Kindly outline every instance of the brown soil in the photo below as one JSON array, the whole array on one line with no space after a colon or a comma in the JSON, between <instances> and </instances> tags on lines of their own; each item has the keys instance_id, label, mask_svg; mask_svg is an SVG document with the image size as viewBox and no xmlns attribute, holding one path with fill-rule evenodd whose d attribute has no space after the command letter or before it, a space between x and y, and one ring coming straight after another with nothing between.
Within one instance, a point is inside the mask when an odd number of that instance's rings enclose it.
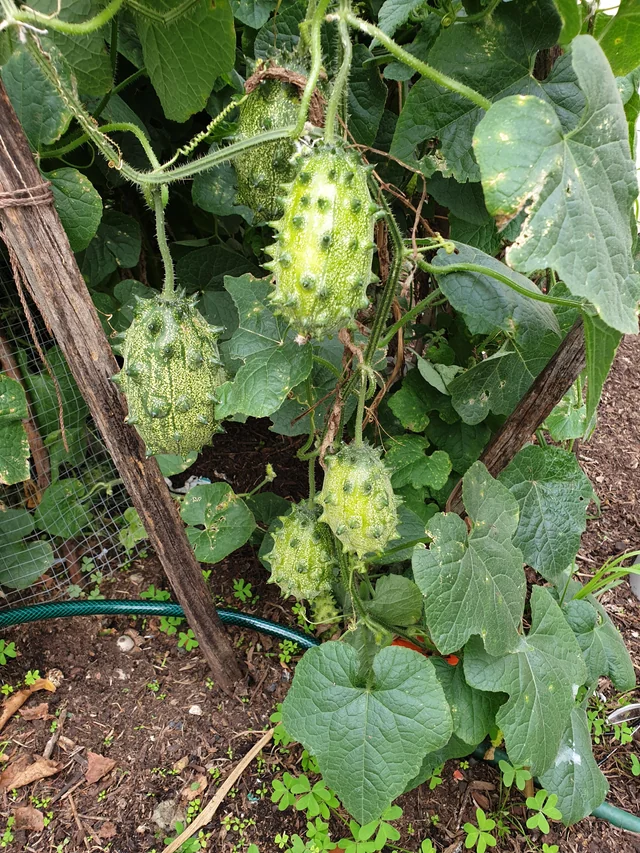
<instances>
[{"instance_id":1,"label":"brown soil","mask_svg":"<svg viewBox=\"0 0 640 853\"><path fill-rule=\"evenodd\" d=\"M17 807L33 806L45 815L48 826L40 833L13 828L13 839L0 840L0 850L41 852L110 850L116 853L159 853L169 832L158 826L159 814L185 814L190 800L205 805L234 765L260 737L276 704L283 699L292 676L291 665L281 661L278 642L238 628L230 629L247 674L232 699L221 694L209 680L207 668L197 649L188 653L177 646L176 637L159 632L159 618L98 617L36 623L7 631L3 639L15 642L22 655L2 668L2 677L16 686L28 670L60 670L65 678L55 694L40 692L30 698L25 709L48 703L46 719L12 718L0 737L4 753L3 766L21 756L42 755L62 708L66 711L53 757L63 768L56 774L0 798L0 834ZM590 521L579 558L586 574L612 554L640 546L638 451L640 436L640 338L624 341L603 398L599 425L593 440L579 450L579 457L593 480L603 506L600 517ZM227 853L245 850L253 841L263 853L277 852L276 834L304 834L305 818L291 808L282 814L270 800L271 782L285 771L300 772L301 750L296 745L286 749L272 745L244 773L205 831L205 849ZM398 844L407 851L419 851L422 839L431 837L437 850L452 853L463 849L462 823L473 818L477 805L492 813L500 806L499 776L489 765L471 760L468 767L458 761L448 762L434 791L426 785L399 800L405 814L397 824L403 835ZM279 474L272 489L285 497L300 498L306 489L306 472L294 459L299 440L273 436L262 423L229 427L224 442L199 459L195 473L229 481L238 492L254 487L262 478L266 461L271 461ZM212 570L211 581L216 603L226 602L281 622L295 625L295 617L269 584L251 546L246 547ZM561 853L623 853L640 850L639 838L591 817L568 830L555 829L544 840L535 832L525 836L515 828L498 842L497 851L540 851L544 842L558 844ZM640 780L630 774L630 753L638 750L635 743L617 748L608 735L596 751L611 785L610 803L638 812ZM158 562L150 556L102 585L106 598L135 598L151 584L166 587ZM606 603L640 667L640 606L626 582L607 596ZM94 784L85 779L89 751L112 759L115 766ZM233 596L233 578L251 582L256 600L241 605ZM525 823L520 794L509 803L510 818ZM600 689L615 708L615 693L604 679ZM124 653L117 643L122 636L133 639L133 650ZM336 821L334 838L344 834Z\"/></svg>"}]
</instances>

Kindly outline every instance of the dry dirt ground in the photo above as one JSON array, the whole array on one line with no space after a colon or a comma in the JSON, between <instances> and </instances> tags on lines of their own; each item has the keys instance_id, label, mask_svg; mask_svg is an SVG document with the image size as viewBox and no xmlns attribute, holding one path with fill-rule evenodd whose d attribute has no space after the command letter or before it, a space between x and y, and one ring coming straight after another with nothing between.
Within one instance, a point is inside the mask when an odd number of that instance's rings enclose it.
<instances>
[{"instance_id":1,"label":"dry dirt ground","mask_svg":"<svg viewBox=\"0 0 640 853\"><path fill-rule=\"evenodd\" d=\"M2 669L2 678L16 686L29 670L59 670L65 678L55 693L37 692L1 732L2 765L43 754L52 734L60 735L52 753L52 775L0 796L0 848L13 853L104 851L139 853L162 850L172 820L193 815L213 797L221 782L263 733L276 704L285 696L294 665L275 640L235 628L230 630L247 674L231 699L218 692L197 649L189 652L177 647L177 637L159 632L160 619L93 617L31 624L6 631L3 639L15 642L21 655ZM580 556L581 570L587 574L609 556L640 545L640 337L623 342L604 396L598 429L591 443L578 449L579 456L601 499L601 514L589 522ZM276 835L304 833L305 819L293 809L280 813L270 799L272 781L286 771L301 772L301 749L294 745L287 749L271 744L245 771L205 830L205 848L222 853L242 851L255 842L262 853L276 853ZM488 764L449 761L433 791L426 785L398 800L405 813L398 823L403 838L397 844L405 851L419 851L422 839L431 838L438 852L463 850L463 824L474 816L476 805L495 813L505 802L498 775ZM256 485L269 459L279 473L273 489L286 497L301 498L306 477L294 460L295 441L274 436L258 426L229 431L226 443L199 460L197 472L217 479L223 474L239 492ZM640 850L640 838L590 817L567 831L557 824L544 840L534 831L525 837L516 827L527 819L517 793L509 802L510 834L498 840L498 851L542 851L542 841L558 845L560 853L625 853ZM296 619L266 579L251 547L246 547L212 571L211 584L217 600L293 625ZM640 751L637 741L621 746L606 732L596 752L611 785L609 802L640 814L640 779L631 775L631 753ZM622 632L640 669L640 606L626 582L606 597L607 608ZM150 585L165 586L159 565L151 556L102 584L106 598L136 598ZM233 579L250 581L255 599L242 605L233 597ZM602 681L602 694L613 709L616 699L609 683ZM34 821L47 823L42 831L26 829ZM124 652L117 640L125 637L132 649ZM336 819L334 839L344 834ZM258 440L265 447L250 455Z\"/></svg>"}]
</instances>

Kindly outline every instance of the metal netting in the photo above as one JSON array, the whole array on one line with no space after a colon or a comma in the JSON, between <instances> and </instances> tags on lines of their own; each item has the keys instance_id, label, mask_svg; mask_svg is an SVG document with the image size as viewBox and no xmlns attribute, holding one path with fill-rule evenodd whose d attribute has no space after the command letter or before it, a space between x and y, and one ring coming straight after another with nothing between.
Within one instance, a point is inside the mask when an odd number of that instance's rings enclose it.
<instances>
[{"instance_id":1,"label":"metal netting","mask_svg":"<svg viewBox=\"0 0 640 853\"><path fill-rule=\"evenodd\" d=\"M49 369L44 365L32 336L26 314L21 304L7 257L0 253L0 332L4 349L18 367L21 383L27 393L38 431L44 443L50 472L50 485L43 488L31 458L31 480L11 486L0 486L0 609L58 598L96 597L101 580L127 564L138 553L141 529L129 498L60 351L34 305L25 295L40 348L47 360ZM64 437L59 416L62 404Z\"/></svg>"}]
</instances>

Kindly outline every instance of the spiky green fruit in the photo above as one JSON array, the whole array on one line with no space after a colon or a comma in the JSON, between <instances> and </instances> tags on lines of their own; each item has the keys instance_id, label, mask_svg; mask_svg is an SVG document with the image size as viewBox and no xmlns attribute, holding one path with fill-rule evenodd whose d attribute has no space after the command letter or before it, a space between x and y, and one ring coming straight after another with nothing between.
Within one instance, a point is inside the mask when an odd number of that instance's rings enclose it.
<instances>
[{"instance_id":1,"label":"spiky green fruit","mask_svg":"<svg viewBox=\"0 0 640 853\"><path fill-rule=\"evenodd\" d=\"M295 167L290 161L295 152L294 140L285 139L258 145L234 160L237 177L238 200L254 211L257 219L264 221L272 220L282 215L281 192L280 188L283 181L291 181L295 172ZM275 79L266 79L251 92L241 106L238 121L238 140L249 138L266 131L294 124L297 118L300 90L294 85Z\"/></svg>"},{"instance_id":2,"label":"spiky green fruit","mask_svg":"<svg viewBox=\"0 0 640 853\"><path fill-rule=\"evenodd\" d=\"M325 522L342 543L346 552L355 552L360 558L367 554L381 552L390 540L397 538L398 516L397 508L400 501L394 494L389 473L381 459L379 450L367 444L345 444L336 455L325 459L327 466L322 491L316 499L324 509L319 521Z\"/></svg>"},{"instance_id":3,"label":"spiky green fruit","mask_svg":"<svg viewBox=\"0 0 640 853\"><path fill-rule=\"evenodd\" d=\"M311 604L311 617L313 622L317 625L321 625L336 621L340 615L336 603L334 596L331 592L325 592L314 599Z\"/></svg>"},{"instance_id":4,"label":"spiky green fruit","mask_svg":"<svg viewBox=\"0 0 640 853\"><path fill-rule=\"evenodd\" d=\"M221 330L210 325L195 307L196 298L176 295L170 298L158 295L150 299L140 299L136 306L134 318L125 335L122 350L124 361L122 370L114 379L121 387L127 398L129 413L127 421L135 426L146 445L148 455L163 453L185 455L209 442L213 433L220 429L215 417L216 389L227 379L220 360L217 339Z\"/></svg>"},{"instance_id":5,"label":"spiky green fruit","mask_svg":"<svg viewBox=\"0 0 640 853\"><path fill-rule=\"evenodd\" d=\"M277 231L277 242L268 249L274 260L266 266L274 272L275 287L270 299L277 312L283 315L302 338L321 337L335 332L353 322L355 312L368 305L366 290L372 279L372 262L375 206L368 190L366 169L356 154L341 147L319 144L300 153L296 176L286 195L282 220L274 224Z\"/></svg>"},{"instance_id":6,"label":"spiky green fruit","mask_svg":"<svg viewBox=\"0 0 640 853\"><path fill-rule=\"evenodd\" d=\"M299 600L311 600L323 593L330 591L334 573L338 568L332 549L331 535L326 526L318 522L316 510L311 509L304 505L295 505L288 514L280 518L281 526L272 534L273 548L265 557L271 568L271 577L269 582L277 584L285 596L293 596Z\"/></svg>"}]
</instances>

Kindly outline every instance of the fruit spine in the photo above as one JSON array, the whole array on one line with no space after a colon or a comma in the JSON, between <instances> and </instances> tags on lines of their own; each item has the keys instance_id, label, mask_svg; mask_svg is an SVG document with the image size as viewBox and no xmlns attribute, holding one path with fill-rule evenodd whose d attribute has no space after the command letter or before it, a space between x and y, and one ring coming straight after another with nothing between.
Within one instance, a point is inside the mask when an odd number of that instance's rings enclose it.
<instances>
[{"instance_id":1,"label":"fruit spine","mask_svg":"<svg viewBox=\"0 0 640 853\"><path fill-rule=\"evenodd\" d=\"M299 600L311 600L331 590L331 583L338 568L333 552L330 531L317 521L317 512L302 504L294 506L288 514L280 518L281 526L272 533L273 548L265 557L271 568L271 577L269 582L277 584L285 596L293 596Z\"/></svg>"},{"instance_id":2,"label":"fruit spine","mask_svg":"<svg viewBox=\"0 0 640 853\"><path fill-rule=\"evenodd\" d=\"M360 558L367 554L381 552L390 540L397 538L398 517L397 508L400 501L394 494L389 474L380 457L380 450L367 444L345 444L336 455L325 459L327 466L322 492L317 496L317 501L324 509L319 521L325 522L341 542L346 552L355 552Z\"/></svg>"},{"instance_id":3,"label":"fruit spine","mask_svg":"<svg viewBox=\"0 0 640 853\"><path fill-rule=\"evenodd\" d=\"M227 379L218 354L217 337L222 330L211 326L195 307L196 298L178 294L167 297L158 294L152 298L138 300L133 321L125 334L122 349L124 364L121 371L114 379L126 394L129 410L127 422L134 425L147 446L147 455L166 453L182 455L198 450L211 439L212 434L220 429L215 417L216 389Z\"/></svg>"},{"instance_id":4,"label":"fruit spine","mask_svg":"<svg viewBox=\"0 0 640 853\"><path fill-rule=\"evenodd\" d=\"M372 279L373 231L377 207L372 201L367 184L367 171L356 154L338 146L321 143L310 149L305 147L298 157L298 168L294 182L286 187L283 218L272 224L277 233L276 243L268 249L274 260L264 265L274 272L275 287L270 300L278 312L283 315L302 339L323 337L353 323L355 311L368 305L366 290Z\"/></svg>"}]
</instances>

